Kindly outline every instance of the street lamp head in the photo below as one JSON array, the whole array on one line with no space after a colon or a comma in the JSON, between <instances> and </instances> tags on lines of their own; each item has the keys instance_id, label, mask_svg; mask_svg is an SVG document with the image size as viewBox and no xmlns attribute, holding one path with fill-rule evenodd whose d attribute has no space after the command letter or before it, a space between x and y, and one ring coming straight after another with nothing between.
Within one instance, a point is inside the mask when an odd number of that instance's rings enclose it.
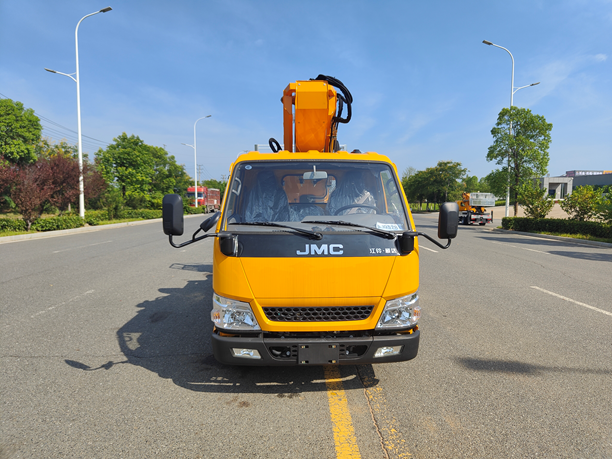
<instances>
[{"instance_id":1,"label":"street lamp head","mask_svg":"<svg viewBox=\"0 0 613 460\"><path fill-rule=\"evenodd\" d=\"M111 7L107 7L103 9L98 12L105 13L112 10L112 8Z\"/></svg>"},{"instance_id":2,"label":"street lamp head","mask_svg":"<svg viewBox=\"0 0 613 460\"><path fill-rule=\"evenodd\" d=\"M481 42L487 45L493 45L493 43L486 40L484 40Z\"/></svg>"},{"instance_id":3,"label":"street lamp head","mask_svg":"<svg viewBox=\"0 0 613 460\"><path fill-rule=\"evenodd\" d=\"M530 85L531 86L535 86L540 84L540 82L537 82Z\"/></svg>"},{"instance_id":4,"label":"street lamp head","mask_svg":"<svg viewBox=\"0 0 613 460\"><path fill-rule=\"evenodd\" d=\"M52 73L57 73L56 71L51 69L45 68L43 69L45 70Z\"/></svg>"},{"instance_id":5,"label":"street lamp head","mask_svg":"<svg viewBox=\"0 0 613 460\"><path fill-rule=\"evenodd\" d=\"M208 115L204 118L208 118L212 116L213 115Z\"/></svg>"}]
</instances>

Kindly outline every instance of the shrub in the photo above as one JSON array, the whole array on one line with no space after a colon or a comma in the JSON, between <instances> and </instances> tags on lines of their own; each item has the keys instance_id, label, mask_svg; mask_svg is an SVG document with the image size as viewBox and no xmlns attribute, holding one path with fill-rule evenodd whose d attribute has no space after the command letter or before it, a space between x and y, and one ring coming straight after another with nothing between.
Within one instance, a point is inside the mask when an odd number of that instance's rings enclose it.
<instances>
[{"instance_id":1,"label":"shrub","mask_svg":"<svg viewBox=\"0 0 613 460\"><path fill-rule=\"evenodd\" d=\"M554 201L552 197L546 194L548 189L542 189L531 181L528 181L520 186L518 200L519 204L524 207L524 211L527 217L538 219L544 219L554 206Z\"/></svg>"},{"instance_id":2,"label":"shrub","mask_svg":"<svg viewBox=\"0 0 613 460\"><path fill-rule=\"evenodd\" d=\"M107 212L106 219L111 220L115 219L119 217L123 209L125 203L121 192L118 188L109 187L102 196L101 201Z\"/></svg>"},{"instance_id":3,"label":"shrub","mask_svg":"<svg viewBox=\"0 0 613 460\"><path fill-rule=\"evenodd\" d=\"M151 219L162 218L162 210L146 209L124 209L120 214L120 218L132 218Z\"/></svg>"},{"instance_id":4,"label":"shrub","mask_svg":"<svg viewBox=\"0 0 613 460\"><path fill-rule=\"evenodd\" d=\"M565 198L564 202L560 204L561 208L570 215L570 219L582 221L590 220L596 216L598 211L598 205L600 198L600 194L595 191L592 186L581 186L573 189L571 194Z\"/></svg>"},{"instance_id":5,"label":"shrub","mask_svg":"<svg viewBox=\"0 0 613 460\"><path fill-rule=\"evenodd\" d=\"M27 225L24 221L20 219L0 218L0 232L7 232L11 231L16 232L27 231Z\"/></svg>"},{"instance_id":6,"label":"shrub","mask_svg":"<svg viewBox=\"0 0 613 460\"><path fill-rule=\"evenodd\" d=\"M522 217L506 217L502 219L502 225L504 229L527 232L542 232L583 235L587 235L600 238L611 238L611 233L612 229L611 225L598 222L561 219L537 219Z\"/></svg>"},{"instance_id":7,"label":"shrub","mask_svg":"<svg viewBox=\"0 0 613 460\"><path fill-rule=\"evenodd\" d=\"M597 205L597 215L598 219L604 223L612 224L612 187L610 186L605 187Z\"/></svg>"},{"instance_id":8,"label":"shrub","mask_svg":"<svg viewBox=\"0 0 613 460\"><path fill-rule=\"evenodd\" d=\"M41 218L36 220L32 225L31 229L38 231L49 231L69 229L76 228L84 226L84 220L79 217L81 216L60 216L62 217Z\"/></svg>"},{"instance_id":9,"label":"shrub","mask_svg":"<svg viewBox=\"0 0 613 460\"><path fill-rule=\"evenodd\" d=\"M201 214L205 213L206 209L206 207L200 206L197 208L189 206L190 205L186 206L185 205L184 203L184 214L192 215L195 214Z\"/></svg>"},{"instance_id":10,"label":"shrub","mask_svg":"<svg viewBox=\"0 0 613 460\"><path fill-rule=\"evenodd\" d=\"M85 212L85 222L89 225L96 226L94 225L99 225L102 220L107 220L108 216L108 211L104 209L99 210L91 210Z\"/></svg>"}]
</instances>

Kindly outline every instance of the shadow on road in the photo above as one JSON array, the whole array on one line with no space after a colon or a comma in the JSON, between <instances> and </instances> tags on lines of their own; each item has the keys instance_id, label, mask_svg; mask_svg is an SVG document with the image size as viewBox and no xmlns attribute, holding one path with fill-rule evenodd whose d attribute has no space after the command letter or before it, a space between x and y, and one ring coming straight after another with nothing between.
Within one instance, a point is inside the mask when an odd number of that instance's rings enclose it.
<instances>
[{"instance_id":1,"label":"shadow on road","mask_svg":"<svg viewBox=\"0 0 613 460\"><path fill-rule=\"evenodd\" d=\"M592 261L612 262L612 258L611 254L595 253L586 253L575 251L549 251L550 254L555 255L573 258L576 259L581 259L585 260Z\"/></svg>"},{"instance_id":2,"label":"shadow on road","mask_svg":"<svg viewBox=\"0 0 613 460\"><path fill-rule=\"evenodd\" d=\"M213 357L210 341L212 326L210 315L212 307L212 266L173 264L170 268L204 273L204 279L190 281L182 288L160 288L161 297L138 304L139 312L117 331L117 341L126 360L106 363L96 367L70 360L65 361L69 366L86 371L98 371L107 370L116 365L132 364L149 370L166 379L170 379L180 387L195 391L223 393L255 393L276 394L280 397L293 397L301 392L326 391L323 367L265 367L229 366L218 363ZM339 366L344 389L352 389L376 386L378 382L371 365L355 366Z\"/></svg>"},{"instance_id":3,"label":"shadow on road","mask_svg":"<svg viewBox=\"0 0 613 460\"><path fill-rule=\"evenodd\" d=\"M538 246L543 250L553 255L557 255L572 258L597 261L611 262L612 258L611 254L606 252L591 252L571 251L559 250L563 248L581 248L590 249L598 251L601 250L607 251L611 249L607 247L600 247L592 246L578 242L566 241L550 240L539 238L504 236L496 236L489 234L478 236L483 240L487 241L519 246Z\"/></svg>"},{"instance_id":4,"label":"shadow on road","mask_svg":"<svg viewBox=\"0 0 613 460\"><path fill-rule=\"evenodd\" d=\"M604 375L611 374L611 371L606 369L592 369L535 365L518 361L481 359L457 357L452 360L469 370L502 373L507 374L519 374L536 376L545 373L555 372L570 373L593 374Z\"/></svg>"}]
</instances>

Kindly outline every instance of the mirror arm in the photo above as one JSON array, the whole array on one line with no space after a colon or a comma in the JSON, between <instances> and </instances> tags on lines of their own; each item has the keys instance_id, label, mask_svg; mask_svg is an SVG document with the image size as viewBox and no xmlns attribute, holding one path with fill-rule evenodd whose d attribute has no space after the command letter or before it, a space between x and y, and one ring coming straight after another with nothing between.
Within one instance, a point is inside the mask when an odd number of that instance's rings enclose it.
<instances>
[{"instance_id":1,"label":"mirror arm","mask_svg":"<svg viewBox=\"0 0 613 460\"><path fill-rule=\"evenodd\" d=\"M450 247L451 243L451 239L448 239L448 243L444 246L437 241L433 238L426 234L421 232L406 232L409 233L413 236L423 236L427 239L435 244L439 247L443 249L446 249Z\"/></svg>"},{"instance_id":2,"label":"mirror arm","mask_svg":"<svg viewBox=\"0 0 613 460\"><path fill-rule=\"evenodd\" d=\"M190 244L200 241L209 237L218 237L217 233L212 233L210 234L208 233L200 237L196 238L195 239L195 235L199 232L198 231L193 235L192 240L191 240L178 244L178 245L173 242L173 236L169 234L169 243L175 248L181 248Z\"/></svg>"}]
</instances>

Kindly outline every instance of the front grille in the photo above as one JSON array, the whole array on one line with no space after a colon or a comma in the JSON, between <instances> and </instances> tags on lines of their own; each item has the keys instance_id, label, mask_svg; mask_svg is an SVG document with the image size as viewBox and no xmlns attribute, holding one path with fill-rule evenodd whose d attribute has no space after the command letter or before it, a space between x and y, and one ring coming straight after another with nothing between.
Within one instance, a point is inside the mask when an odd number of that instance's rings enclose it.
<instances>
[{"instance_id":1,"label":"front grille","mask_svg":"<svg viewBox=\"0 0 613 460\"><path fill-rule=\"evenodd\" d=\"M263 310L267 318L272 321L285 322L320 322L343 321L355 321L367 319L372 312L373 306L352 306L330 307L264 307Z\"/></svg>"}]
</instances>

